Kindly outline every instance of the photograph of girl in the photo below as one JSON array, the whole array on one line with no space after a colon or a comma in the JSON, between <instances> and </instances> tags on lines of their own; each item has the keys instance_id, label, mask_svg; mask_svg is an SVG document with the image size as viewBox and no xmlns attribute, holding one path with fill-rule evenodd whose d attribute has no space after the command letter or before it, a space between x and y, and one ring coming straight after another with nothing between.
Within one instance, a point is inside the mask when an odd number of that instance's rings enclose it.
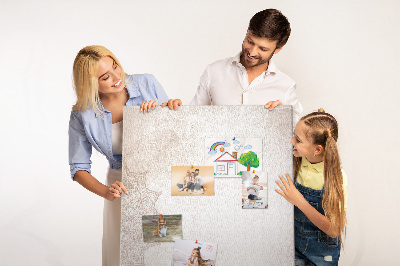
<instances>
[{"instance_id":1,"label":"photograph of girl","mask_svg":"<svg viewBox=\"0 0 400 266\"><path fill-rule=\"evenodd\" d=\"M216 260L217 244L205 242L189 240L176 240L175 242L172 266L190 265L191 266L215 266Z\"/></svg>"}]
</instances>

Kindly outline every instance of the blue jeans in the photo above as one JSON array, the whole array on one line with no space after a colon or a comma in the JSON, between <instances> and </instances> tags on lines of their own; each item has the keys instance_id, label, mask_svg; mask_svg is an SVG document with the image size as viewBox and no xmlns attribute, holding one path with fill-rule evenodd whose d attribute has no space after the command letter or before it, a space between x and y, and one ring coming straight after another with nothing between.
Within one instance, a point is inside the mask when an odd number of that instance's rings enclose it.
<instances>
[{"instance_id":1,"label":"blue jeans","mask_svg":"<svg viewBox=\"0 0 400 266\"><path fill-rule=\"evenodd\" d=\"M303 212L295 206L294 211L295 239L295 261L296 265L338 265L341 244L339 238L331 238L311 222ZM322 201L324 193L324 189L320 190L315 190L301 185L295 182L295 186L308 202L319 212L324 215L324 212L322 206Z\"/></svg>"},{"instance_id":2,"label":"blue jeans","mask_svg":"<svg viewBox=\"0 0 400 266\"><path fill-rule=\"evenodd\" d=\"M187 186L188 189L193 191L194 189L194 183L193 182L189 182L188 181Z\"/></svg>"},{"instance_id":3,"label":"blue jeans","mask_svg":"<svg viewBox=\"0 0 400 266\"><path fill-rule=\"evenodd\" d=\"M248 199L255 200L259 200L260 199L257 195L251 194L249 194L248 197Z\"/></svg>"}]
</instances>

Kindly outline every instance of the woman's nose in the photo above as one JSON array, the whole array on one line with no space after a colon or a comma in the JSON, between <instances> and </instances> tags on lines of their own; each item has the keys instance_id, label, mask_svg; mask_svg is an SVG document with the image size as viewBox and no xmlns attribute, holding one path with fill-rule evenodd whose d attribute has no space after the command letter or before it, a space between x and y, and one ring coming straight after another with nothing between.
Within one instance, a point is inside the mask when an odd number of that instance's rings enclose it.
<instances>
[{"instance_id":1,"label":"woman's nose","mask_svg":"<svg viewBox=\"0 0 400 266\"><path fill-rule=\"evenodd\" d=\"M118 74L118 73L113 72L112 77L113 75L113 81L117 82L118 81L121 79L119 75Z\"/></svg>"}]
</instances>

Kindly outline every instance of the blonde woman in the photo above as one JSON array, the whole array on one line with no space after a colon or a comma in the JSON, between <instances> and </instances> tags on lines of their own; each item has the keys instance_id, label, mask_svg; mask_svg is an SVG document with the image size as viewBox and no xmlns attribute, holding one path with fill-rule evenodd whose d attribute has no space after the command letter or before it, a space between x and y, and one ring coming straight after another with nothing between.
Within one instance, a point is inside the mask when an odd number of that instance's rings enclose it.
<instances>
[{"instance_id":1,"label":"blonde woman","mask_svg":"<svg viewBox=\"0 0 400 266\"><path fill-rule=\"evenodd\" d=\"M103 265L119 265L120 228L121 206L120 200L122 192L129 194L121 181L122 151L122 138L123 106L141 105L141 111L149 111L161 102L163 107L168 105L170 109L176 109L181 104L181 100L169 100L165 92L153 75L145 74L128 75L124 73L123 69L117 58L106 48L101 46L87 46L80 50L75 59L73 67L73 78L77 99L76 103L72 108L69 125L69 160L71 177L85 188L105 199L103 222ZM109 165L106 184L103 184L91 175L91 162L92 146L107 158Z\"/></svg>"}]
</instances>

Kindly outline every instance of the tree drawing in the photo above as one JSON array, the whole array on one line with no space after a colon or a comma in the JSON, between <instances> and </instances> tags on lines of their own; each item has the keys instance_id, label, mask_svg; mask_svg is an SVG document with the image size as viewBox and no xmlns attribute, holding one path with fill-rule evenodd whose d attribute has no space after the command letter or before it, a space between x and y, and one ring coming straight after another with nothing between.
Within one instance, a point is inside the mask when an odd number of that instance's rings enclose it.
<instances>
[{"instance_id":1,"label":"tree drawing","mask_svg":"<svg viewBox=\"0 0 400 266\"><path fill-rule=\"evenodd\" d=\"M257 154L251 151L247 152L249 153L243 153L238 160L239 163L247 167L247 171L250 171L250 167L257 168L259 165L259 159L257 156Z\"/></svg>"}]
</instances>

